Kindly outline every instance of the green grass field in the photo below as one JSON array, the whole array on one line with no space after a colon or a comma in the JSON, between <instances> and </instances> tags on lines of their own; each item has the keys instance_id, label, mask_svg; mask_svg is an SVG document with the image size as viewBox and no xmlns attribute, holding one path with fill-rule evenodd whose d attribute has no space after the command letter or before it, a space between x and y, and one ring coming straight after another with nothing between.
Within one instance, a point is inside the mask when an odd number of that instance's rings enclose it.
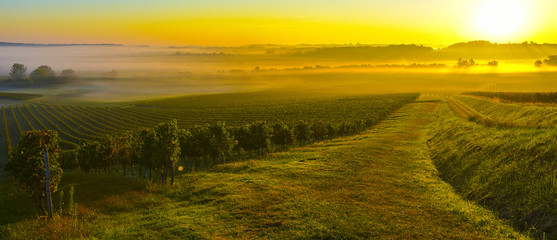
<instances>
[{"instance_id":1,"label":"green grass field","mask_svg":"<svg viewBox=\"0 0 557 240\"><path fill-rule=\"evenodd\" d=\"M439 119L431 130L432 138L429 142L431 155L443 179L454 186L461 194L498 212L502 217L511 219L516 226L524 231L536 229L546 233L551 238L556 237L557 221L557 173L555 169L555 150L557 146L555 142L556 128L548 125L536 125L535 113L546 112L538 122L547 122L542 118L552 119L552 108L498 103L473 97L457 96L456 98L467 104L466 108L483 111L495 120L486 125L485 122L469 121L458 117L466 117L454 106L451 112L447 106L442 107L439 113Z\"/></svg>"},{"instance_id":2,"label":"green grass field","mask_svg":"<svg viewBox=\"0 0 557 240\"><path fill-rule=\"evenodd\" d=\"M428 154L426 143L429 126L436 117L439 102L419 102L405 106L390 118L364 134L320 143L288 152L272 154L263 159L222 165L208 171L180 175L175 186L171 188L162 188L137 179L103 175L67 174L60 189L67 191L69 185L75 186L79 212L79 224L75 228L67 216L48 223L34 218L32 211L25 207L25 194L4 183L2 191L12 193L1 197L2 211L1 236L14 239L78 237L108 239L150 239L154 238L177 239L236 239L240 238L303 239L444 239L508 239L525 238L494 214L457 195L451 186L441 180Z\"/></svg>"},{"instance_id":3,"label":"green grass field","mask_svg":"<svg viewBox=\"0 0 557 240\"><path fill-rule=\"evenodd\" d=\"M305 95L278 91L191 96L135 102L131 105L106 107L77 105L35 104L6 108L11 120L20 122L8 126L9 132L19 132L19 128L58 128L73 138L83 138L103 132L110 133L149 125L175 115L191 120L191 124L206 121L226 120L231 116L245 116L238 124L259 119L268 121L286 119L325 119L332 122L386 113L382 122L362 134L319 142L285 152L278 152L193 172L188 169L179 173L174 187L162 186L135 176L126 177L116 173L100 173L66 172L59 187L65 194L62 214L58 214L52 222L37 216L27 195L9 177L2 177L0 188L0 211L0 238L16 239L75 238L120 239L339 239L549 239L556 237L557 201L557 175L555 171L555 127L539 124L551 120L552 107L497 102L470 96L423 96L416 102L407 104L394 113L384 112L412 95L334 95L313 93ZM67 208L69 186L76 188L75 201L79 204L77 222ZM546 117L535 124L526 124L529 116ZM55 192L54 205L58 210L60 199ZM177 165L188 166L184 159Z\"/></svg>"},{"instance_id":4,"label":"green grass field","mask_svg":"<svg viewBox=\"0 0 557 240\"><path fill-rule=\"evenodd\" d=\"M488 99L478 97L462 95L464 96L455 96L456 99L478 112L501 124L505 124L511 126L531 128L546 128L548 127L553 128L557 122L557 108L552 106L547 106L527 105L515 103L498 103Z\"/></svg>"}]
</instances>

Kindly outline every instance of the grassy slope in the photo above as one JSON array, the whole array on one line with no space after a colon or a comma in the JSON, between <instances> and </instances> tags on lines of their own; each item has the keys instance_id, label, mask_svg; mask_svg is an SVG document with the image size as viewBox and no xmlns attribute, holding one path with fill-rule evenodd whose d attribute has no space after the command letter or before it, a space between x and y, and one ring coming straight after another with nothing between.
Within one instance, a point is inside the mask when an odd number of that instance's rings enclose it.
<instances>
[{"instance_id":1,"label":"grassy slope","mask_svg":"<svg viewBox=\"0 0 557 240\"><path fill-rule=\"evenodd\" d=\"M468 96L456 96L455 98L477 111L488 116L496 122L512 126L537 127L553 127L557 122L557 107L530 106L521 104L497 103L484 98Z\"/></svg>"},{"instance_id":2,"label":"grassy slope","mask_svg":"<svg viewBox=\"0 0 557 240\"><path fill-rule=\"evenodd\" d=\"M449 185L439 179L425 147L427 126L436 116L434 112L438 103L421 103L409 104L389 119L362 135L317 144L289 152L274 154L261 160L223 165L211 171L180 175L174 187L165 189L141 185L137 181L114 177L96 182L101 177L68 175L64 181L62 190L71 182L76 186L82 226L75 229L62 218L49 224L34 220L15 220L9 217L15 210L3 210L1 233L13 238L25 238L47 236L90 236L103 239L170 238L186 239L190 238L229 239L244 238L301 239L330 238L365 239L374 238L393 239L454 239L523 238L502 221L495 218L493 214L459 197ZM20 195L16 194L0 197L0 204L23 204L12 199Z\"/></svg>"},{"instance_id":3,"label":"grassy slope","mask_svg":"<svg viewBox=\"0 0 557 240\"><path fill-rule=\"evenodd\" d=\"M432 132L433 137L429 142L432 157L444 180L454 185L459 192L471 199L482 203L498 211L501 216L511 219L521 228L526 229L533 227L546 232L549 237L557 237L557 177L555 155L555 149L557 145L555 141L556 129L512 128L504 128L488 127L463 120L454 116L447 106L443 106L440 112L440 120L433 125Z\"/></svg>"}]
</instances>

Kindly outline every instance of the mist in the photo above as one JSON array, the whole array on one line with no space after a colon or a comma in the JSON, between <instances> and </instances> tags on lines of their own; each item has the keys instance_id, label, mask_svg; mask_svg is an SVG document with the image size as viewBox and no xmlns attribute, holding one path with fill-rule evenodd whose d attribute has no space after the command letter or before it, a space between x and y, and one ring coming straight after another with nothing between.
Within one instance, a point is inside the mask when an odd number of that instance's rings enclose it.
<instances>
[{"instance_id":1,"label":"mist","mask_svg":"<svg viewBox=\"0 0 557 240\"><path fill-rule=\"evenodd\" d=\"M70 101L89 102L122 102L163 97L197 94L255 91L270 89L319 89L325 91L342 91L348 93L384 93L407 92L450 93L496 89L557 90L557 84L550 81L548 75L553 75L551 66L535 67L533 62L557 49L552 45L543 45L532 55L525 54L525 49L533 48L533 44L494 45L495 53L491 59L485 55L486 49L476 47L477 41L469 44L459 44L440 49L424 46L409 45L405 46L337 45L253 45L233 47L203 46L123 46L119 45L19 46L2 46L0 58L0 75L4 81L0 86L0 91L31 93L43 95L39 101L50 102ZM70 83L49 85L9 85L8 74L13 63L23 63L27 68L27 76L40 65L48 65L58 74L65 69L73 69L79 79ZM478 56L473 67L456 67L458 56ZM514 50L513 54L504 54L502 49ZM490 66L486 63L496 60L497 66Z\"/></svg>"}]
</instances>

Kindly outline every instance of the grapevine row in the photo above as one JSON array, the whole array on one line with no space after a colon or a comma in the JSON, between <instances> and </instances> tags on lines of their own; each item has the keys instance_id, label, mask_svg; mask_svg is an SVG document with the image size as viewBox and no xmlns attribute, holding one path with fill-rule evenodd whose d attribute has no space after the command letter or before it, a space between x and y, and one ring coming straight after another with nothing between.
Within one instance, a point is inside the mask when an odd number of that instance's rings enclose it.
<instances>
[{"instance_id":1,"label":"grapevine row","mask_svg":"<svg viewBox=\"0 0 557 240\"><path fill-rule=\"evenodd\" d=\"M20 136L23 135L24 131L23 131L21 126L15 114L12 106L9 106L11 113L13 117L15 123L20 134Z\"/></svg>"},{"instance_id":2,"label":"grapevine row","mask_svg":"<svg viewBox=\"0 0 557 240\"><path fill-rule=\"evenodd\" d=\"M106 122L107 121L98 120L98 115L97 117L93 116L91 116L91 114L76 106L68 106L68 108L88 121L90 121L107 130L113 133L121 131L122 130L118 127Z\"/></svg>"},{"instance_id":3,"label":"grapevine row","mask_svg":"<svg viewBox=\"0 0 557 240\"><path fill-rule=\"evenodd\" d=\"M120 119L115 117L111 114L93 107L86 107L87 111L96 115L97 116L101 117L101 118L110 122L119 128L127 130L136 129L142 126L132 123L132 119L126 118L128 119Z\"/></svg>"},{"instance_id":4,"label":"grapevine row","mask_svg":"<svg viewBox=\"0 0 557 240\"><path fill-rule=\"evenodd\" d=\"M8 151L10 150L12 145L11 144L11 140L9 132L8 127L6 116L5 109L6 108L2 107L3 118L4 124L5 134L8 150Z\"/></svg>"},{"instance_id":5,"label":"grapevine row","mask_svg":"<svg viewBox=\"0 0 557 240\"><path fill-rule=\"evenodd\" d=\"M91 123L97 123L95 122L87 121L83 120L83 116L78 113L74 112L76 111L71 111L71 112L67 109L61 106L55 106L55 107L68 116L82 123L80 124L82 125L86 125L88 129L90 129L98 132L98 134L104 133L108 133L110 131L105 128L101 128L94 125Z\"/></svg>"},{"instance_id":6,"label":"grapevine row","mask_svg":"<svg viewBox=\"0 0 557 240\"><path fill-rule=\"evenodd\" d=\"M68 139L72 139L74 143L75 142L82 142L86 140L87 139L80 138L70 134L64 131L56 124L46 116L40 111L39 111L35 105L31 105L36 112L51 125L54 129L58 131L59 135L61 135L66 136Z\"/></svg>"},{"instance_id":7,"label":"grapevine row","mask_svg":"<svg viewBox=\"0 0 557 240\"><path fill-rule=\"evenodd\" d=\"M31 123L27 117L23 112L20 106L21 105L17 105L18 110L21 114L28 125L29 126L31 130L35 130L35 128Z\"/></svg>"},{"instance_id":8,"label":"grapevine row","mask_svg":"<svg viewBox=\"0 0 557 240\"><path fill-rule=\"evenodd\" d=\"M247 104L232 105L224 103L225 108L213 102L208 105L212 108L204 108L201 104L193 108L182 108L172 105L167 108L137 107L97 107L41 104L37 105L23 105L29 113L24 113L18 104L17 108L21 114L19 121L16 117L15 110L11 109L18 129L23 130L19 122L23 118L31 129L36 129L26 115L31 114L34 120L43 129L53 128L58 131L61 137L75 143L100 139L103 134L112 135L142 127L149 127L170 119L177 119L180 128L188 128L195 125L209 123L226 122L229 126L240 127L248 122L267 121L270 127L276 123L283 123L292 126L301 121L314 122L321 118L324 122L338 123L347 122L352 124L353 119L360 119L364 122L374 123L388 115L391 111L416 98L416 94L401 94L397 95L388 95L357 97L350 97L338 99L327 99L307 100L310 102L289 102L278 104L265 103L266 105L249 104L250 99L244 100ZM8 121L7 126L16 127ZM339 124L338 128L347 128ZM161 101L157 104L162 105L165 101ZM52 126L46 126L45 122Z\"/></svg>"},{"instance_id":9,"label":"grapevine row","mask_svg":"<svg viewBox=\"0 0 557 240\"><path fill-rule=\"evenodd\" d=\"M90 136L94 136L93 134L97 134L92 130L88 128L82 126L82 124L80 124L75 121L69 116L64 113L63 113L52 106L50 105L43 105L49 108L47 110L45 107L45 111L53 111L56 115L60 116L75 126L79 126L80 131L81 130L86 134ZM93 138L97 137L95 135L95 137L91 137Z\"/></svg>"},{"instance_id":10,"label":"grapevine row","mask_svg":"<svg viewBox=\"0 0 557 240\"><path fill-rule=\"evenodd\" d=\"M43 111L48 115L55 119L58 123L62 124L65 128L71 132L75 137L79 137L81 139L94 139L98 137L91 135L75 130L72 126L71 126L54 114L46 109L44 106L45 105L38 105L41 109Z\"/></svg>"},{"instance_id":11,"label":"grapevine row","mask_svg":"<svg viewBox=\"0 0 557 240\"><path fill-rule=\"evenodd\" d=\"M47 130L49 129L30 109L28 105L24 105L26 109L31 115L34 120L40 125L43 130ZM60 139L62 140L58 141L67 148L76 148L78 145L72 142Z\"/></svg>"}]
</instances>

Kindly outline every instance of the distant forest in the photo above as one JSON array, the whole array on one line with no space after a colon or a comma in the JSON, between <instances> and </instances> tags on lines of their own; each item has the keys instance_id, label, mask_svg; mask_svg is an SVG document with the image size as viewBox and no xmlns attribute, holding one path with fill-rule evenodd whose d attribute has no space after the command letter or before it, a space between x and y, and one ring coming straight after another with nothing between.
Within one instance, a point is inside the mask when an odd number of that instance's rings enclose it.
<instances>
[{"instance_id":1,"label":"distant forest","mask_svg":"<svg viewBox=\"0 0 557 240\"><path fill-rule=\"evenodd\" d=\"M469 42L457 43L446 47L436 48L424 45L408 44L393 45L345 44L335 44L331 45L321 44L309 45L311 44L289 45L260 44L231 47L207 46L170 46L166 49L194 50L191 52L174 52L171 56L192 57L208 57L215 58L230 57L234 55L252 56L260 54L264 55L290 58L313 59L348 60L375 60L379 61L386 60L435 61L439 60L478 59L500 60L511 59L544 59L557 54L557 44L528 42L499 44L486 41L471 41ZM44 44L0 42L0 47L61 47L84 46L99 46L122 47L128 45L116 44ZM132 45L136 47L150 47L147 45Z\"/></svg>"},{"instance_id":2,"label":"distant forest","mask_svg":"<svg viewBox=\"0 0 557 240\"><path fill-rule=\"evenodd\" d=\"M395 60L399 59L426 60L438 60L442 59L451 60L461 58L490 59L522 59L545 58L551 55L557 55L557 44L550 44L548 43L540 44L532 42L499 44L486 41L472 41L470 42L453 44L445 48L435 49L431 47L420 45L399 45L377 46L360 45L332 47L323 47L304 52L297 52L290 55L294 57L313 58L346 59L369 60Z\"/></svg>"},{"instance_id":3,"label":"distant forest","mask_svg":"<svg viewBox=\"0 0 557 240\"><path fill-rule=\"evenodd\" d=\"M0 47L59 47L80 46L125 46L121 44L110 44L106 43L96 44L45 44L25 43L20 43L4 42L0 42Z\"/></svg>"}]
</instances>

